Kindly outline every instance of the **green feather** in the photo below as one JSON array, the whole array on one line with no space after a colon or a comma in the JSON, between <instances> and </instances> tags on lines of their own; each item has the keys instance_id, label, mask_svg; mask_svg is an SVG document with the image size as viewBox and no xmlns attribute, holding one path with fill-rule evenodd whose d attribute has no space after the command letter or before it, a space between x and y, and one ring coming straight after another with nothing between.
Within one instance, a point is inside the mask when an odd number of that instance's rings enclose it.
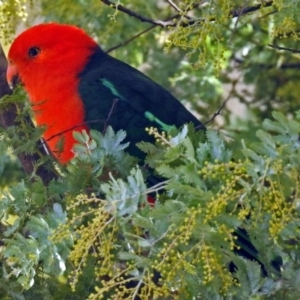
<instances>
[{"instance_id":1,"label":"green feather","mask_svg":"<svg viewBox=\"0 0 300 300\"><path fill-rule=\"evenodd\" d=\"M115 131L124 130L127 132L126 142L130 142L127 152L144 160L145 154L136 147L137 142L154 142L154 137L148 134L145 129L151 127L158 127L166 132L173 126L180 127L187 123L193 122L195 127L201 125L197 118L190 113L183 105L166 90L139 71L124 63L108 55L99 48L97 48L83 71L79 75L80 80L79 87L79 93L84 104L85 113L85 120L90 128L103 132L110 125Z\"/></svg>"},{"instance_id":2,"label":"green feather","mask_svg":"<svg viewBox=\"0 0 300 300\"><path fill-rule=\"evenodd\" d=\"M173 126L169 125L166 124L161 121L150 112L148 111L145 112L145 117L151 121L157 123L159 125L162 130L167 132L167 131L171 130L172 127L173 129Z\"/></svg>"},{"instance_id":3,"label":"green feather","mask_svg":"<svg viewBox=\"0 0 300 300\"><path fill-rule=\"evenodd\" d=\"M123 98L118 92L114 86L113 83L112 83L109 81L105 79L101 79L101 81L105 87L107 87L111 92L111 93L120 99L124 99Z\"/></svg>"}]
</instances>

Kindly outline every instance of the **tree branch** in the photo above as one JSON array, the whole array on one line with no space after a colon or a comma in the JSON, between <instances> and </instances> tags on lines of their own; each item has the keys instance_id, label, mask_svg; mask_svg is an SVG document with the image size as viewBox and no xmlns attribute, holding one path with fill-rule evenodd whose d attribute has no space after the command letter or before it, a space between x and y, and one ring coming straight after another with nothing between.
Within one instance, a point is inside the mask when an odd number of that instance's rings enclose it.
<instances>
[{"instance_id":1,"label":"tree branch","mask_svg":"<svg viewBox=\"0 0 300 300\"><path fill-rule=\"evenodd\" d=\"M112 52L112 51L117 49L126 45L135 39L146 33L151 30L155 28L156 26L157 28L157 25L153 25L135 35L128 39L123 42L120 43L112 47L105 51L108 53Z\"/></svg>"},{"instance_id":2,"label":"tree branch","mask_svg":"<svg viewBox=\"0 0 300 300\"><path fill-rule=\"evenodd\" d=\"M12 92L9 87L6 80L6 76L7 62L2 46L0 44L0 99L6 95L10 95ZM7 128L13 125L16 125L17 110L15 104L11 104L6 107L5 111L0 112L0 127ZM19 153L18 157L26 174L31 175L35 169L35 165L40 158L38 154L31 154ZM42 180L45 185L46 185L53 179L57 178L57 174L54 170L50 170L44 165L42 165L37 167L36 173ZM47 155L47 154L40 140L37 147L40 147L40 151L43 155ZM34 126L32 122L30 122L31 126Z\"/></svg>"},{"instance_id":3,"label":"tree branch","mask_svg":"<svg viewBox=\"0 0 300 300\"><path fill-rule=\"evenodd\" d=\"M146 22L156 26L165 27L171 27L180 26L184 27L192 25L196 23L200 23L204 21L202 18L192 19L188 21L183 22L179 25L178 22L170 21L154 20L147 17L141 15L127 8L120 4L116 4L109 0L100 0L105 4L115 9L125 13L132 17L136 18L142 22ZM272 6L273 4L273 0L266 0L265 2L257 4L252 6L239 8L232 10L228 16L232 18L241 16L249 13L254 12L262 8ZM182 18L182 12L172 17L172 20ZM202 3L198 3L193 5L190 10L194 9ZM212 18L208 21L215 21L215 18Z\"/></svg>"},{"instance_id":4,"label":"tree branch","mask_svg":"<svg viewBox=\"0 0 300 300\"><path fill-rule=\"evenodd\" d=\"M300 50L296 49L295 49L284 47L279 46L274 44L273 45L271 44L266 45L274 49L276 49L282 51L287 51L293 53L300 53Z\"/></svg>"},{"instance_id":5,"label":"tree branch","mask_svg":"<svg viewBox=\"0 0 300 300\"><path fill-rule=\"evenodd\" d=\"M154 25L163 27L170 26L170 22L168 22L160 20L154 20L143 16L125 7L120 4L116 4L109 0L101 0L103 3L115 9L123 12L141 21L142 22L146 22Z\"/></svg>"},{"instance_id":6,"label":"tree branch","mask_svg":"<svg viewBox=\"0 0 300 300\"><path fill-rule=\"evenodd\" d=\"M270 69L274 68L281 69L300 69L300 63L283 63L279 65L273 64L259 63L255 62L251 62L245 61L239 58L235 57L233 57L233 59L236 63L241 64L247 63L247 64L251 65L255 65L260 67L263 69Z\"/></svg>"},{"instance_id":7,"label":"tree branch","mask_svg":"<svg viewBox=\"0 0 300 300\"><path fill-rule=\"evenodd\" d=\"M242 15L248 14L249 13L254 12L260 9L265 7L269 7L273 5L273 0L268 0L266 1L260 1L263 3L259 3L259 4L247 7L238 8L231 11L230 16L234 18L234 17L238 17Z\"/></svg>"},{"instance_id":8,"label":"tree branch","mask_svg":"<svg viewBox=\"0 0 300 300\"><path fill-rule=\"evenodd\" d=\"M185 18L190 19L191 19L191 17L185 14L172 0L166 0L166 2L180 14L182 14Z\"/></svg>"},{"instance_id":9,"label":"tree branch","mask_svg":"<svg viewBox=\"0 0 300 300\"><path fill-rule=\"evenodd\" d=\"M206 128L206 125L213 122L217 116L221 114L221 112L225 107L227 103L231 98L232 94L235 90L236 84L237 86L237 81L234 81L232 85L231 89L227 96L224 100L221 105L218 109L212 116L211 118L210 118L202 124L196 127L195 128L195 129L200 130Z\"/></svg>"},{"instance_id":10,"label":"tree branch","mask_svg":"<svg viewBox=\"0 0 300 300\"><path fill-rule=\"evenodd\" d=\"M108 53L112 52L112 51L117 49L123 46L124 46L132 41L137 38L160 25L156 24L153 24L153 25L140 32L137 34L115 46L110 48L107 50L105 51ZM174 18L178 18L179 15L177 14L170 17L163 21L163 22L167 22L171 20L174 20ZM196 5L193 5L189 10L195 9ZM190 18L186 16L184 16L187 18Z\"/></svg>"}]
</instances>

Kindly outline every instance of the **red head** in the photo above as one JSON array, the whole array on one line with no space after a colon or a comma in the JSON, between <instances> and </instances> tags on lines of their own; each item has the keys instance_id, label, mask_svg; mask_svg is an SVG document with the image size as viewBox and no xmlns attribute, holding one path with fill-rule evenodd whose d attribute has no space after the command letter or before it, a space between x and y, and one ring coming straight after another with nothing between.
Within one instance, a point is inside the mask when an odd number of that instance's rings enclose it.
<instances>
[{"instance_id":1,"label":"red head","mask_svg":"<svg viewBox=\"0 0 300 300\"><path fill-rule=\"evenodd\" d=\"M47 84L51 74L51 89L53 89L53 84L60 84L61 80L61 76L73 77L81 71L86 61L93 51L98 46L95 41L82 30L74 26L53 23L43 24L34 26L20 34L15 40L11 46L8 55L9 64L7 72L7 79L9 83L13 83L15 77L18 75L31 97L31 90L36 91L36 84ZM33 101L36 99L30 99Z\"/></svg>"},{"instance_id":2,"label":"red head","mask_svg":"<svg viewBox=\"0 0 300 300\"><path fill-rule=\"evenodd\" d=\"M62 163L67 162L73 155L71 149L74 143L71 128L74 126L77 131L87 127L83 126L76 127L84 122L84 116L83 105L78 93L78 86L79 80L78 75L84 68L95 49L99 47L94 40L90 37L82 30L74 26L52 23L35 26L27 30L18 36L13 43L9 51L8 58L9 63L7 71L7 80L11 86L17 77L20 79L29 95L32 104L35 117L38 125L46 125L47 130L45 132L44 137L52 151ZM64 151L59 154L55 154L55 146L62 137L65 144Z\"/></svg>"}]
</instances>

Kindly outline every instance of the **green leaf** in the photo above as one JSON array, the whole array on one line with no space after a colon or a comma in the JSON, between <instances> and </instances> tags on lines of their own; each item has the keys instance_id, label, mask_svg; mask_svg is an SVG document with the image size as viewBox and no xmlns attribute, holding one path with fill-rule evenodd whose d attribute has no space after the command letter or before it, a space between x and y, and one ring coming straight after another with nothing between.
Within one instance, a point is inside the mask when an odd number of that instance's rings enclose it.
<instances>
[{"instance_id":1,"label":"green leaf","mask_svg":"<svg viewBox=\"0 0 300 300\"><path fill-rule=\"evenodd\" d=\"M79 143L83 144L87 144L89 142L90 138L91 137L87 134L86 130L82 130L81 132L77 131L73 131L73 136Z\"/></svg>"},{"instance_id":2,"label":"green leaf","mask_svg":"<svg viewBox=\"0 0 300 300\"><path fill-rule=\"evenodd\" d=\"M151 242L145 239L139 239L138 241L138 245L144 248L148 248L152 246L152 243L149 243Z\"/></svg>"},{"instance_id":3,"label":"green leaf","mask_svg":"<svg viewBox=\"0 0 300 300\"><path fill-rule=\"evenodd\" d=\"M120 179L115 179L110 173L110 182L101 184L101 190L105 195L108 202L106 206L107 211L114 214L115 213L120 216L123 216L128 214L130 215L138 210L138 206L146 202L146 196L145 194L146 188L141 171L138 169L132 169L129 176L127 178L127 182Z\"/></svg>"}]
</instances>

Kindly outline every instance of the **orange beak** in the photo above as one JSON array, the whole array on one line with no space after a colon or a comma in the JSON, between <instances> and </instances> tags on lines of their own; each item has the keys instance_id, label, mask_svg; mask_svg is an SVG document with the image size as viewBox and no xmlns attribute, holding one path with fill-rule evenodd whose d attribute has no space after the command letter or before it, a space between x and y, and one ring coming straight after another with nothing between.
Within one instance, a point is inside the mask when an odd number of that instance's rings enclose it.
<instances>
[{"instance_id":1,"label":"orange beak","mask_svg":"<svg viewBox=\"0 0 300 300\"><path fill-rule=\"evenodd\" d=\"M15 64L11 63L9 63L7 68L7 72L6 75L8 84L11 89L13 89L20 83L19 74L18 70Z\"/></svg>"}]
</instances>

